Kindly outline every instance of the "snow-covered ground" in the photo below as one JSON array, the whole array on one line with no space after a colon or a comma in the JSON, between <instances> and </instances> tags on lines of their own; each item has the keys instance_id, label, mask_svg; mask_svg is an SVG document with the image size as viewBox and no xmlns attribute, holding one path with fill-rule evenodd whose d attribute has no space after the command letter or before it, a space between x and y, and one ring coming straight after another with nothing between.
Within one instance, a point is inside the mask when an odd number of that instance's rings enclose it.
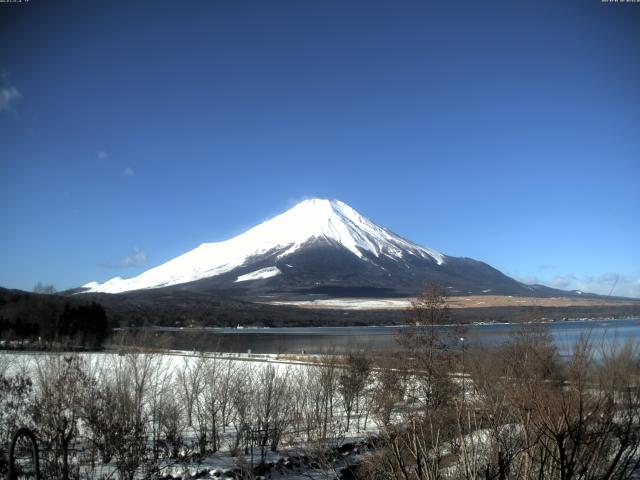
<instances>
[{"instance_id":1,"label":"snow-covered ground","mask_svg":"<svg viewBox=\"0 0 640 480\"><path fill-rule=\"evenodd\" d=\"M235 281L236 283L241 282L262 279L270 278L281 274L281 271L276 267L269 267L257 270L250 273L238 276Z\"/></svg>"},{"instance_id":2,"label":"snow-covered ground","mask_svg":"<svg viewBox=\"0 0 640 480\"><path fill-rule=\"evenodd\" d=\"M264 369L274 367L279 377L288 381L291 388L289 395L294 395L296 383L305 377L305 369L324 368L318 364L319 357L291 358L281 358L277 355L265 355L208 353L203 355L185 351L175 351L168 353L133 353L137 360L118 353L77 353L86 370L96 378L117 375L118 369L125 369L134 362L149 376L150 385L156 385L160 382L174 386L161 390L166 393L170 392L182 399L180 374L194 367L201 361L218 362L218 367L221 371L224 365L230 365L234 371L238 368L241 376L251 382L260 382L260 374ZM335 478L340 469L357 462L366 450L366 438L377 433L375 421L371 417L366 424L354 414L348 430L337 426L337 437L320 448L336 448L346 443L354 445L334 457L320 459L317 455L318 445L308 442L303 431L289 423L277 452L268 452L265 460L270 470L266 478L307 479L324 479ZM239 478L237 468L260 464L260 450L256 445L247 452L241 451L231 455L232 445L238 434L236 426L231 422L220 435L220 444L218 452L202 457L195 455L198 435L195 425L184 430L184 446L181 451L181 457L159 461L162 475L170 475L175 478ZM70 353L14 352L0 352L0 376L24 375L33 379L37 389L38 379L47 369L48 361L53 358L70 357ZM335 411L333 421L336 426L344 424L345 412L339 402L339 391L335 390ZM89 478L96 475L113 477L116 467L112 464L92 468ZM83 468L88 469L86 459L79 461ZM155 401L151 396L146 402ZM85 434L80 426L80 435Z\"/></svg>"},{"instance_id":3,"label":"snow-covered ground","mask_svg":"<svg viewBox=\"0 0 640 480\"><path fill-rule=\"evenodd\" d=\"M280 301L264 302L273 305L290 305L309 308L319 308L349 310L396 310L407 309L411 304L410 299L406 298L398 299L378 299L356 298L337 298L335 299L325 299Z\"/></svg>"},{"instance_id":4,"label":"snow-covered ground","mask_svg":"<svg viewBox=\"0 0 640 480\"><path fill-rule=\"evenodd\" d=\"M140 353L140 357L153 356L158 364L158 368L166 372L175 373L178 369L191 364L201 358L205 358L231 362L243 365L250 363L251 369L260 369L272 364L278 371L284 371L290 369L293 373L296 369L320 363L314 360L310 361L274 354L225 353L211 352L199 353L191 351L174 350L166 353ZM75 355L80 357L93 369L103 369L108 370L116 367L123 357L119 353L105 352L77 353L54 353L35 351L15 351L0 351L0 375L14 375L19 373L31 376L35 373L37 366L45 361L47 357L57 355Z\"/></svg>"}]
</instances>

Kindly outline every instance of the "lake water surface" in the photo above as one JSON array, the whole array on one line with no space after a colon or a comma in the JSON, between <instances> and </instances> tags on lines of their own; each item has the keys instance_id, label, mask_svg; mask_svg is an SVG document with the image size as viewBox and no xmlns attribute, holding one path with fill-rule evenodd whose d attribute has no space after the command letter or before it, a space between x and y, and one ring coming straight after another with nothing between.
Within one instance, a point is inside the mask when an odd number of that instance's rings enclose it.
<instances>
[{"instance_id":1,"label":"lake water surface","mask_svg":"<svg viewBox=\"0 0 640 480\"><path fill-rule=\"evenodd\" d=\"M396 339L403 327L394 326L376 327L303 327L281 328L237 328L174 329L170 328L156 329L172 336L174 340L174 348L191 350L195 347L205 350L235 352L272 353L342 353L346 351L361 350L389 351L399 348ZM562 354L569 353L576 342L586 335L597 345L617 343L621 344L630 340L640 341L640 319L579 320L544 323ZM512 334L522 327L516 324L474 324L466 326L464 334L455 334L464 337L465 347L477 347L498 345L508 340ZM444 332L453 327L439 327Z\"/></svg>"}]
</instances>

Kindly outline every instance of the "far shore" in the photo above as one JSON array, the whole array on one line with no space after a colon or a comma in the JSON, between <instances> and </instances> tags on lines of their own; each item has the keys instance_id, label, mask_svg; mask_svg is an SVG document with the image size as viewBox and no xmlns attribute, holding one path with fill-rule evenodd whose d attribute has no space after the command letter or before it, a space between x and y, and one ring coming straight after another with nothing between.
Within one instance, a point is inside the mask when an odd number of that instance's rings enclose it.
<instances>
[{"instance_id":1,"label":"far shore","mask_svg":"<svg viewBox=\"0 0 640 480\"><path fill-rule=\"evenodd\" d=\"M640 307L640 299L601 298L559 297L535 297L488 295L471 295L467 296L455 296L447 297L447 305L452 309L484 308L497 307L530 307L534 308L563 307L577 307L636 306ZM266 301L261 303L272 305L289 305L303 308L337 310L402 310L410 308L413 298L409 297L401 298L368 298L347 297L343 298L321 298L310 300L300 300Z\"/></svg>"}]
</instances>

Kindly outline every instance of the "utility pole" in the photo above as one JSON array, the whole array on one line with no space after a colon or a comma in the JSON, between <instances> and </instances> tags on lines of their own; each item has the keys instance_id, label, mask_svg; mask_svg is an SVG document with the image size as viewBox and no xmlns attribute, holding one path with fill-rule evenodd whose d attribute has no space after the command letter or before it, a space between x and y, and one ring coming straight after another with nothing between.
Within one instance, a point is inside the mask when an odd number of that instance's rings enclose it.
<instances>
[{"instance_id":1,"label":"utility pole","mask_svg":"<svg viewBox=\"0 0 640 480\"><path fill-rule=\"evenodd\" d=\"M465 339L464 337L460 337L461 344L462 350L462 400L463 406L465 403L466 397L465 380L466 375L465 370L465 358L464 349L465 345L464 343Z\"/></svg>"}]
</instances>

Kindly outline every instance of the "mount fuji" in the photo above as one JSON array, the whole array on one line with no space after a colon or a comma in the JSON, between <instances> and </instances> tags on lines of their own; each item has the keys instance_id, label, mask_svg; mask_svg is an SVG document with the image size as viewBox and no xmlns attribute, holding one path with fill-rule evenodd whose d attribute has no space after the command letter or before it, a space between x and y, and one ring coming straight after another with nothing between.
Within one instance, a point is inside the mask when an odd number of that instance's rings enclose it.
<instances>
[{"instance_id":1,"label":"mount fuji","mask_svg":"<svg viewBox=\"0 0 640 480\"><path fill-rule=\"evenodd\" d=\"M171 287L175 289L218 292L222 291L253 296L320 294L340 296L396 296L414 294L429 282L439 283L452 294L539 295L558 291L544 287L526 285L511 278L485 263L473 259L450 256L412 242L371 221L343 202L335 200L313 199L303 201L287 211L229 240L203 244L188 252L132 278L117 277L103 283L90 282L79 290L88 293L118 293Z\"/></svg>"}]
</instances>

